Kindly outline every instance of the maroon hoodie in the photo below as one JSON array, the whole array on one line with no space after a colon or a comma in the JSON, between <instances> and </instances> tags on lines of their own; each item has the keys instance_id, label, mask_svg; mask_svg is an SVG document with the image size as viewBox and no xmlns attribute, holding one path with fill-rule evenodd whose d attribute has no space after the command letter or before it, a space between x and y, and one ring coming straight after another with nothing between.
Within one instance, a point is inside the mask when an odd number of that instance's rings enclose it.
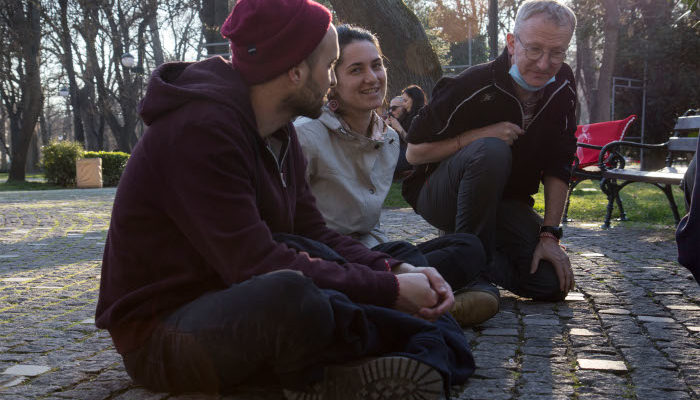
<instances>
[{"instance_id":1,"label":"maroon hoodie","mask_svg":"<svg viewBox=\"0 0 700 400\"><path fill-rule=\"evenodd\" d=\"M327 228L305 180L305 162L291 122L274 134L286 144L278 163L258 133L247 87L228 61L218 57L195 63L171 63L162 65L154 72L141 107L141 116L149 127L133 151L118 187L104 253L99 299L96 312L96 325L110 331L118 351L123 354L136 349L149 335L162 317L209 291L221 290L257 275L280 269L300 270L322 288L332 288L347 294L353 301L391 307L398 296L397 279L387 268L387 255L369 250L360 243ZM272 233L292 233L325 243L350 262L342 265L300 254L273 240ZM390 267L399 261L388 259Z\"/></svg>"}]
</instances>

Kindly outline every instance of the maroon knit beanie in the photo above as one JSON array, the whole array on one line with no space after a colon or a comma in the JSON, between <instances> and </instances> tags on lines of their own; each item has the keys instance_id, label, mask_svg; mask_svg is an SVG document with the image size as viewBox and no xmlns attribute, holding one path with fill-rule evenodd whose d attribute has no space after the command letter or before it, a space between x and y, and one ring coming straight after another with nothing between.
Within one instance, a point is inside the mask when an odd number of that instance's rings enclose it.
<instances>
[{"instance_id":1,"label":"maroon knit beanie","mask_svg":"<svg viewBox=\"0 0 700 400\"><path fill-rule=\"evenodd\" d=\"M327 8L311 0L239 0L221 28L221 34L230 41L233 65L248 84L262 83L278 76L307 58L320 42L329 28L332 19L331 14Z\"/></svg>"}]
</instances>

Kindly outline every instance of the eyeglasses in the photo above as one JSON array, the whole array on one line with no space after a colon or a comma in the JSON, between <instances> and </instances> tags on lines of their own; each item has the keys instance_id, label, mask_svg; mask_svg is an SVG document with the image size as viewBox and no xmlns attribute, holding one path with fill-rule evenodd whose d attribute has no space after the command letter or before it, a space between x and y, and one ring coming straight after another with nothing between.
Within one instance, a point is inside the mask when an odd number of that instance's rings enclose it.
<instances>
[{"instance_id":1,"label":"eyeglasses","mask_svg":"<svg viewBox=\"0 0 700 400\"><path fill-rule=\"evenodd\" d=\"M389 111L394 111L400 107L398 106L390 106L389 109Z\"/></svg>"},{"instance_id":2,"label":"eyeglasses","mask_svg":"<svg viewBox=\"0 0 700 400\"><path fill-rule=\"evenodd\" d=\"M565 60L566 56L566 51L552 51L546 52L538 47L527 47L521 40L517 35L515 35L517 40L521 43L525 51L525 54L528 59L532 61L536 61L540 59L545 53L549 53L549 59L552 64L561 64Z\"/></svg>"}]
</instances>

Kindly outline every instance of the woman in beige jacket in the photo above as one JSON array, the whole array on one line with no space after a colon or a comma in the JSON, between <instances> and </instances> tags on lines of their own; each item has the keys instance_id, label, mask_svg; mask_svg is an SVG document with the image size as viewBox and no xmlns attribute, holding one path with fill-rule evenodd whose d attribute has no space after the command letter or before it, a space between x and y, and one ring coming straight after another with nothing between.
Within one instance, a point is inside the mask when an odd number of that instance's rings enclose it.
<instances>
[{"instance_id":1,"label":"woman in beige jacket","mask_svg":"<svg viewBox=\"0 0 700 400\"><path fill-rule=\"evenodd\" d=\"M338 84L329 91L329 100L318 120L302 119L294 122L307 162L307 177L319 209L330 228L354 238L375 250L382 251L414 265L429 265L436 268L455 291L455 306L451 312L462 326L472 326L487 320L498 311L499 297L498 289L481 279L480 275L486 261L480 240L469 234L446 235L414 246L406 242L389 242L387 236L380 228L381 207L388 193L399 154L399 136L375 111L385 101L387 77L380 46L375 36L365 29L344 25L337 28L341 56L334 67Z\"/></svg>"}]
</instances>

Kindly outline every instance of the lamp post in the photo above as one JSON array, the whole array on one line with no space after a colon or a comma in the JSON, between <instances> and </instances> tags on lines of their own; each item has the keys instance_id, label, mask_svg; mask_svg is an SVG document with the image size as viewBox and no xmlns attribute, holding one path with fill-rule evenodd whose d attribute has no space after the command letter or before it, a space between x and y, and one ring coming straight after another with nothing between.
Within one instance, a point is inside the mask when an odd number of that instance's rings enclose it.
<instances>
[{"instance_id":1,"label":"lamp post","mask_svg":"<svg viewBox=\"0 0 700 400\"><path fill-rule=\"evenodd\" d=\"M121 56L121 62L122 66L130 70L135 73L142 74L144 71L142 67L135 66L136 62L136 61L133 55L127 52Z\"/></svg>"},{"instance_id":2,"label":"lamp post","mask_svg":"<svg viewBox=\"0 0 700 400\"><path fill-rule=\"evenodd\" d=\"M66 139L70 139L71 133L73 129L72 128L72 120L70 117L70 92L68 88L64 86L59 89L58 95L66 99L66 115L68 119L69 123L69 128L67 136L66 134Z\"/></svg>"},{"instance_id":3,"label":"lamp post","mask_svg":"<svg viewBox=\"0 0 700 400\"><path fill-rule=\"evenodd\" d=\"M125 52L120 58L122 66L127 70L136 74L135 78L128 83L131 88L127 91L130 101L135 100L134 104L134 110L136 110L139 99L141 99L143 95L143 81L144 69L141 67L136 65L136 61L134 56L128 52ZM136 137L140 137L143 132L143 125L137 122L135 128L139 130L140 134L133 133ZM138 85L137 92L132 91L133 85Z\"/></svg>"}]
</instances>

